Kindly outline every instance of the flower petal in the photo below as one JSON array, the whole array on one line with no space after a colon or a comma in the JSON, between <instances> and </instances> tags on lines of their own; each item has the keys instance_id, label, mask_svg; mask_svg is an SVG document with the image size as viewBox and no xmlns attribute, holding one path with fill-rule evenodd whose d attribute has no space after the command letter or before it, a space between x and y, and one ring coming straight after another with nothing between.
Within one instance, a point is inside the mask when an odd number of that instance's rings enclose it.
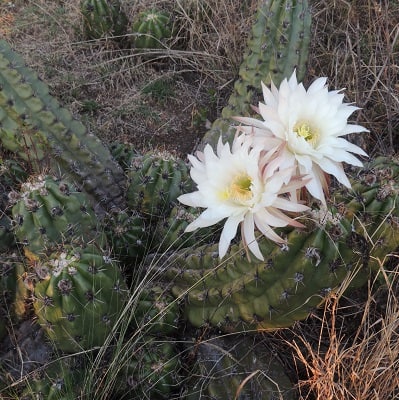
<instances>
[{"instance_id":1,"label":"flower petal","mask_svg":"<svg viewBox=\"0 0 399 400\"><path fill-rule=\"evenodd\" d=\"M256 257L261 260L265 260L261 252L260 251L259 246L255 237L254 230L255 229L253 216L251 215L247 215L244 220L242 226L242 235L244 242L244 243L255 256Z\"/></svg>"},{"instance_id":2,"label":"flower petal","mask_svg":"<svg viewBox=\"0 0 399 400\"><path fill-rule=\"evenodd\" d=\"M228 248L230 245L232 239L236 236L237 230L239 223L243 220L242 216L237 216L235 217L230 217L227 219L223 229L221 235L219 242L219 258L223 258L227 252Z\"/></svg>"}]
</instances>

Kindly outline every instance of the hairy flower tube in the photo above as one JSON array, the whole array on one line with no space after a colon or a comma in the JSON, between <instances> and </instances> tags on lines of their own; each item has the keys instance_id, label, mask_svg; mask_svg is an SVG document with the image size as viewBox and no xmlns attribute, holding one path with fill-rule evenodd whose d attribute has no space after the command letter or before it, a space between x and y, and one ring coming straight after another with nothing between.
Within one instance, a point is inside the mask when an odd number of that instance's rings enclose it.
<instances>
[{"instance_id":1,"label":"hairy flower tube","mask_svg":"<svg viewBox=\"0 0 399 400\"><path fill-rule=\"evenodd\" d=\"M325 203L325 195L328 191L326 175L332 175L343 185L350 188L350 183L343 169L343 162L357 166L362 166L362 162L351 153L364 156L368 155L360 148L341 137L351 133L368 132L364 127L354 124L348 124L347 118L359 108L347 103L343 103L344 96L341 90L335 91L329 91L326 85L327 78L317 78L306 91L302 83L298 83L295 71L288 80L284 79L278 89L272 82L271 89L262 84L264 103L260 102L257 111L263 120L247 117L233 118L243 124L241 131L253 134L255 143L267 145L271 138L279 139L283 145L280 152L279 159L280 168L294 168L293 174L306 175L312 177L305 186L311 195Z\"/></svg>"},{"instance_id":2,"label":"hairy flower tube","mask_svg":"<svg viewBox=\"0 0 399 400\"><path fill-rule=\"evenodd\" d=\"M303 212L309 208L281 195L301 188L307 181L301 177L293 177L292 167L283 170L276 168L273 158L277 148L273 148L265 153L264 147L252 146L252 139L244 134L235 137L231 147L220 139L215 153L211 146L207 145L202 152L198 152L196 157L189 154L189 159L192 165L190 173L193 180L197 186L197 191L182 195L177 199L185 205L204 208L199 217L187 226L186 232L190 232L199 228L208 227L226 219L219 242L219 257L224 258L232 239L237 235L238 226L241 225L241 237L246 247L259 259L263 260L255 235L255 228L271 240L282 243L283 239L273 231L272 227L283 227L290 225L298 227L302 226L299 222L286 215L283 211L296 212Z\"/></svg>"}]
</instances>

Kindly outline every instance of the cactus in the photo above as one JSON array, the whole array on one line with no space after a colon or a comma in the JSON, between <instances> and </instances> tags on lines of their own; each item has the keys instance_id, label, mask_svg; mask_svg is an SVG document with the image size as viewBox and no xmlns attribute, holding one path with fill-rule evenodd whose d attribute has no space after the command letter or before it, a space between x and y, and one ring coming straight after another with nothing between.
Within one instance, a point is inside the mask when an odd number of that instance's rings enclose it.
<instances>
[{"instance_id":1,"label":"cactus","mask_svg":"<svg viewBox=\"0 0 399 400\"><path fill-rule=\"evenodd\" d=\"M117 39L121 39L121 36L126 34L128 22L128 18L124 12L120 3L118 0L82 0L80 6L83 19L83 26L85 38L90 40L111 37Z\"/></svg>"},{"instance_id":2,"label":"cactus","mask_svg":"<svg viewBox=\"0 0 399 400\"><path fill-rule=\"evenodd\" d=\"M124 212L113 213L111 212L106 215L103 222L105 233L107 237L113 254L116 258L118 260L128 268L131 269L131 265L138 265L145 255L147 250L149 233L144 218L139 215L135 212L123 211Z\"/></svg>"},{"instance_id":3,"label":"cactus","mask_svg":"<svg viewBox=\"0 0 399 400\"><path fill-rule=\"evenodd\" d=\"M160 286L154 286L149 289L145 289L141 292L134 312L133 327L135 329L141 329L148 334L171 335L176 333L178 329L179 315L178 305L173 296Z\"/></svg>"},{"instance_id":4,"label":"cactus","mask_svg":"<svg viewBox=\"0 0 399 400\"><path fill-rule=\"evenodd\" d=\"M0 340L5 336L7 328L6 322L15 323L25 317L26 309L26 300L28 297L28 290L23 281L25 274L25 267L23 261L16 253L2 253L0 257L0 319L2 322L0 325Z\"/></svg>"},{"instance_id":5,"label":"cactus","mask_svg":"<svg viewBox=\"0 0 399 400\"><path fill-rule=\"evenodd\" d=\"M191 188L192 183L190 178L187 164L180 159L168 153L149 153L137 157L132 160L131 167L128 173L129 182L127 192L127 202L130 209L137 210L144 215L150 218L157 217L168 214L178 196Z\"/></svg>"},{"instance_id":6,"label":"cactus","mask_svg":"<svg viewBox=\"0 0 399 400\"><path fill-rule=\"evenodd\" d=\"M396 203L399 189L397 183L399 163L381 157L365 168L359 175L361 179L353 183L353 192L346 190L336 191L332 196L332 203L325 209L314 209L309 213L304 231L294 230L286 232L287 245L279 246L264 238L259 241L262 253L268 255L266 262L249 259L240 245L233 246L224 261L220 262L216 245L205 245L194 250L186 249L168 257L167 279L174 279L173 292L175 296L186 298L185 315L194 326L201 326L207 323L227 330L270 329L289 326L298 320L305 319L313 309L323 302L324 297L331 291L336 289L348 276L353 275L350 287L358 287L368 279L371 270L379 266L373 260L395 250L399 239L398 221L399 211Z\"/></svg>"},{"instance_id":7,"label":"cactus","mask_svg":"<svg viewBox=\"0 0 399 400\"><path fill-rule=\"evenodd\" d=\"M194 343L192 351L196 352L196 362L186 385L188 391L183 399L188 400L234 399L269 400L277 399L290 400L295 398L290 381L284 371L281 364L262 341L253 337L244 335L239 337L220 336L211 338L200 343ZM253 379L246 379L254 374Z\"/></svg>"},{"instance_id":8,"label":"cactus","mask_svg":"<svg viewBox=\"0 0 399 400\"><path fill-rule=\"evenodd\" d=\"M174 390L178 389L178 372L180 364L176 347L174 343L165 341L158 342L152 335L143 335L142 340L137 344L138 348L129 358L126 364L121 368L118 380L118 388L117 386L118 399L132 399L144 395L148 398L153 399L170 399Z\"/></svg>"},{"instance_id":9,"label":"cactus","mask_svg":"<svg viewBox=\"0 0 399 400\"><path fill-rule=\"evenodd\" d=\"M169 251L179 249L186 247L193 247L201 244L213 242L218 228L213 226L207 229L203 229L187 234L184 233L185 228L200 214L199 210L192 207L187 207L177 204L171 210L170 214L160 219L155 228L154 241L158 247L153 250L162 251Z\"/></svg>"},{"instance_id":10,"label":"cactus","mask_svg":"<svg viewBox=\"0 0 399 400\"><path fill-rule=\"evenodd\" d=\"M163 43L164 39L168 39L171 35L170 18L166 13L153 9L152 10L142 11L133 23L132 27L132 31L134 35L134 44L136 48L140 48L155 49L164 47Z\"/></svg>"},{"instance_id":11,"label":"cactus","mask_svg":"<svg viewBox=\"0 0 399 400\"><path fill-rule=\"evenodd\" d=\"M109 147L111 153L114 158L124 170L128 170L132 163L133 159L141 155L138 151L135 150L133 146L128 144L117 142L112 142Z\"/></svg>"},{"instance_id":12,"label":"cactus","mask_svg":"<svg viewBox=\"0 0 399 400\"><path fill-rule=\"evenodd\" d=\"M52 253L57 246L64 243L85 243L97 236L97 225L98 221L84 193L78 192L66 181L58 180L50 176L39 175L33 177L22 185L21 193L14 192L13 197L16 204L12 207L12 212L15 228L14 232L19 241L31 253L38 255Z\"/></svg>"},{"instance_id":13,"label":"cactus","mask_svg":"<svg viewBox=\"0 0 399 400\"><path fill-rule=\"evenodd\" d=\"M16 246L16 243L12 228L11 221L10 217L6 215L2 214L0 214L0 251L1 253L13 248Z\"/></svg>"},{"instance_id":14,"label":"cactus","mask_svg":"<svg viewBox=\"0 0 399 400\"><path fill-rule=\"evenodd\" d=\"M8 159L2 159L0 158L0 252L2 253L14 249L16 246L16 242L12 227L11 207L10 206L8 195L13 189L27 178L27 171L23 170L24 166L16 160Z\"/></svg>"},{"instance_id":15,"label":"cactus","mask_svg":"<svg viewBox=\"0 0 399 400\"><path fill-rule=\"evenodd\" d=\"M334 192L331 200L337 209L351 219L353 228L363 236L368 238L370 247L369 251L370 255L369 264L377 268L382 261L382 264L386 256L397 250L398 246L399 211L398 200L399 159L394 157L383 157L381 156L371 161L364 166L353 180L351 192L345 189ZM348 197L352 199L346 205L344 199Z\"/></svg>"},{"instance_id":16,"label":"cactus","mask_svg":"<svg viewBox=\"0 0 399 400\"><path fill-rule=\"evenodd\" d=\"M67 246L52 255L46 260L37 262L34 268L38 279L34 289L34 310L40 324L59 350L67 352L75 352L103 345L108 336L113 332L113 328L123 309L127 293L125 284L118 266L109 258L108 254L103 252L95 242L82 247Z\"/></svg>"},{"instance_id":17,"label":"cactus","mask_svg":"<svg viewBox=\"0 0 399 400\"><path fill-rule=\"evenodd\" d=\"M125 183L125 176L121 168L115 163L109 151L96 136L87 133L85 126L80 122L72 117L71 113L60 105L49 93L49 89L30 68L26 67L21 57L11 50L10 46L4 41L0 41L0 140L4 148L19 155L23 159L28 161L37 172L50 168L55 173L66 173L90 195L97 209L106 210L115 207L125 208L123 190Z\"/></svg>"},{"instance_id":18,"label":"cactus","mask_svg":"<svg viewBox=\"0 0 399 400\"><path fill-rule=\"evenodd\" d=\"M260 2L248 45L239 69L239 76L234 85L233 91L228 101L228 105L224 107L219 118L215 120L210 129L204 136L202 142L202 147L209 143L214 147L221 135L224 141L233 139L236 130L231 126L232 122L231 117L236 116L249 116L251 112L251 105L255 103L260 94L261 80L267 85L272 81L277 85L286 77L291 75L296 67L298 79L303 80L309 50L311 18L307 0L265 0Z\"/></svg>"},{"instance_id":19,"label":"cactus","mask_svg":"<svg viewBox=\"0 0 399 400\"><path fill-rule=\"evenodd\" d=\"M42 399L53 400L66 399L79 398L79 394L83 392L82 384L84 379L84 375L79 365L80 361L77 356L58 359L46 364L35 370L18 385L18 389L22 393L17 397L21 400L31 400Z\"/></svg>"}]
</instances>

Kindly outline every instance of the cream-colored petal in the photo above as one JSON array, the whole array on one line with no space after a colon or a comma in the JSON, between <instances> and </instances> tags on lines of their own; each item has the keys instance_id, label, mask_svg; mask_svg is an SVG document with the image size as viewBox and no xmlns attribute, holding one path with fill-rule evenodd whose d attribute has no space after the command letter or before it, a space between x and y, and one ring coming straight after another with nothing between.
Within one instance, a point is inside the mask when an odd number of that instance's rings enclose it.
<instances>
[{"instance_id":1,"label":"cream-colored petal","mask_svg":"<svg viewBox=\"0 0 399 400\"><path fill-rule=\"evenodd\" d=\"M232 239L236 236L237 230L239 224L244 218L240 215L241 216L230 217L227 219L223 228L219 242L219 258L223 258L227 252L228 248L230 245Z\"/></svg>"},{"instance_id":2,"label":"cream-colored petal","mask_svg":"<svg viewBox=\"0 0 399 400\"><path fill-rule=\"evenodd\" d=\"M244 243L255 256L256 257L261 260L264 260L263 256L259 248L259 246L255 237L255 226L254 222L253 215L249 214L247 214L242 224L242 235Z\"/></svg>"}]
</instances>

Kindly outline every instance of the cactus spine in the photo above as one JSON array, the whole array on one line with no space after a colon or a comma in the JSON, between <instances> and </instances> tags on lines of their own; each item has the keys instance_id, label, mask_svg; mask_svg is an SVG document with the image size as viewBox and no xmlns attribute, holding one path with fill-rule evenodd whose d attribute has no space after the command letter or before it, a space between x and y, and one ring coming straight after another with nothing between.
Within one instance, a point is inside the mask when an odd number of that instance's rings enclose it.
<instances>
[{"instance_id":1,"label":"cactus spine","mask_svg":"<svg viewBox=\"0 0 399 400\"><path fill-rule=\"evenodd\" d=\"M261 81L268 85L272 81L277 85L286 77L291 75L296 67L299 81L304 77L310 38L311 17L307 0L268 0L260 2L246 51L239 69L239 76L234 85L233 91L228 101L228 105L224 107L219 118L215 120L210 129L203 137L202 147L208 143L215 146L221 134L224 141L231 140L235 133L235 129L231 127L232 123L231 116L249 116L251 112L251 105L256 103L256 99L260 95Z\"/></svg>"}]
</instances>

